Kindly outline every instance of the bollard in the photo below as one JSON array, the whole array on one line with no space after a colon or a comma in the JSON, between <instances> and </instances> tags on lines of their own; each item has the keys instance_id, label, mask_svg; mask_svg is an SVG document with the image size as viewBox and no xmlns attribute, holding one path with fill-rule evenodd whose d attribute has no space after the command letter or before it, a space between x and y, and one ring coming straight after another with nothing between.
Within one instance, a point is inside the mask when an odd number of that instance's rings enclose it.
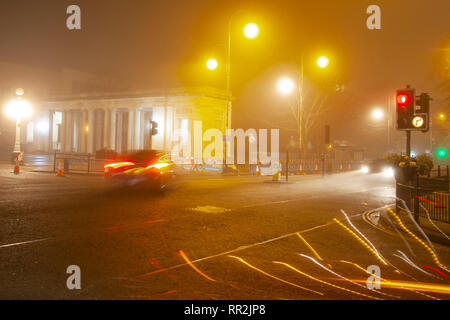
<instances>
[{"instance_id":1,"label":"bollard","mask_svg":"<svg viewBox=\"0 0 450 320\"><path fill-rule=\"evenodd\" d=\"M57 172L57 176L63 176L63 160L61 157L59 160Z\"/></svg>"},{"instance_id":2,"label":"bollard","mask_svg":"<svg viewBox=\"0 0 450 320\"><path fill-rule=\"evenodd\" d=\"M316 160L314 170L314 174L318 174L319 173L318 164Z\"/></svg>"},{"instance_id":3,"label":"bollard","mask_svg":"<svg viewBox=\"0 0 450 320\"><path fill-rule=\"evenodd\" d=\"M281 179L280 172L278 169L272 176L272 181L280 181Z\"/></svg>"},{"instance_id":4,"label":"bollard","mask_svg":"<svg viewBox=\"0 0 450 320\"><path fill-rule=\"evenodd\" d=\"M15 162L14 170L14 174L18 174L20 173L19 160L18 156L17 155Z\"/></svg>"},{"instance_id":5,"label":"bollard","mask_svg":"<svg viewBox=\"0 0 450 320\"><path fill-rule=\"evenodd\" d=\"M299 170L298 174L301 175L303 175L304 174L303 169L302 160L300 160L299 165Z\"/></svg>"},{"instance_id":6,"label":"bollard","mask_svg":"<svg viewBox=\"0 0 450 320\"><path fill-rule=\"evenodd\" d=\"M256 176L260 176L260 166L261 162L259 161L258 161L256 166L256 170L255 174Z\"/></svg>"}]
</instances>

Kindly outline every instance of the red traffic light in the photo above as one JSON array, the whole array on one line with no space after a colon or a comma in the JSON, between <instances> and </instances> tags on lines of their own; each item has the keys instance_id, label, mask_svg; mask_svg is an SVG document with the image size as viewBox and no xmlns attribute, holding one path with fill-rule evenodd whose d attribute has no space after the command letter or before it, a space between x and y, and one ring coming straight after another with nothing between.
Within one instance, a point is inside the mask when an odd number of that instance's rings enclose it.
<instances>
[{"instance_id":1,"label":"red traffic light","mask_svg":"<svg viewBox=\"0 0 450 320\"><path fill-rule=\"evenodd\" d=\"M409 104L411 100L411 96L407 93L398 93L397 95L396 102L397 100L397 105L401 107L405 107Z\"/></svg>"}]
</instances>

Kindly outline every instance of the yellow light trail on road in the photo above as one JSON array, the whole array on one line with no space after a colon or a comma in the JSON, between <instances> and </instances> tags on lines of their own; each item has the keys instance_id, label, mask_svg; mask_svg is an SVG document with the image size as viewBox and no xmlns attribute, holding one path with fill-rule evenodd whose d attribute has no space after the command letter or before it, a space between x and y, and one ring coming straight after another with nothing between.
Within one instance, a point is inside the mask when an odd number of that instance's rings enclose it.
<instances>
[{"instance_id":1,"label":"yellow light trail on road","mask_svg":"<svg viewBox=\"0 0 450 320\"><path fill-rule=\"evenodd\" d=\"M300 286L296 284L282 279L272 275L250 264L243 259L239 257L230 255L228 256L238 260L249 267L269 277L298 288L311 292L321 295L325 295L323 293L310 289Z\"/></svg>"},{"instance_id":2,"label":"yellow light trail on road","mask_svg":"<svg viewBox=\"0 0 450 320\"><path fill-rule=\"evenodd\" d=\"M183 258L188 264L191 267L198 273L202 276L208 280L213 281L211 282L216 282L216 280L210 277L204 273L195 266L194 265L189 259L186 254L185 254L183 250L180 250L179 252Z\"/></svg>"},{"instance_id":3,"label":"yellow light trail on road","mask_svg":"<svg viewBox=\"0 0 450 320\"><path fill-rule=\"evenodd\" d=\"M346 230L358 240L365 247L373 254L375 255L377 259L383 263L384 265L388 265L380 255L362 239L355 233L341 222L338 219L334 218L333 220Z\"/></svg>"},{"instance_id":4,"label":"yellow light trail on road","mask_svg":"<svg viewBox=\"0 0 450 320\"><path fill-rule=\"evenodd\" d=\"M354 291L353 290L338 286L333 284L316 278L301 271L290 265L286 263L277 261L273 261L273 263L280 264L285 266L296 272L301 274L311 279L319 282L339 289L345 291L358 295L377 300L383 300L383 299L375 297L361 293Z\"/></svg>"},{"instance_id":5,"label":"yellow light trail on road","mask_svg":"<svg viewBox=\"0 0 450 320\"><path fill-rule=\"evenodd\" d=\"M304 242L311 251L319 260L323 261L323 260L310 244L297 232L298 233L296 233L299 238Z\"/></svg>"},{"instance_id":6,"label":"yellow light trail on road","mask_svg":"<svg viewBox=\"0 0 450 320\"><path fill-rule=\"evenodd\" d=\"M388 209L389 212L393 215L395 219L402 229L406 232L424 247L430 254L437 265L446 270L447 270L447 267L440 262L435 252L424 242L419 238L405 226L399 217L394 213L392 209Z\"/></svg>"},{"instance_id":7,"label":"yellow light trail on road","mask_svg":"<svg viewBox=\"0 0 450 320\"><path fill-rule=\"evenodd\" d=\"M399 289L403 289L423 291L430 292L446 294L450 294L450 286L431 283L422 283L405 281L401 281L386 279L384 279L379 283L384 287ZM352 279L352 281L362 283L366 283L366 280L360 279ZM342 281L341 279L337 278L333 278L333 280Z\"/></svg>"},{"instance_id":8,"label":"yellow light trail on road","mask_svg":"<svg viewBox=\"0 0 450 320\"><path fill-rule=\"evenodd\" d=\"M340 260L340 262L353 265L354 266L366 273L379 279L383 281L387 281L385 279L369 272L368 271L357 264L356 263L343 260ZM405 287L404 287L393 288L395 289L399 289L406 290L413 292L417 294L422 295L435 300L441 300L441 299L425 294ZM399 270L395 270L393 271L397 271Z\"/></svg>"}]
</instances>

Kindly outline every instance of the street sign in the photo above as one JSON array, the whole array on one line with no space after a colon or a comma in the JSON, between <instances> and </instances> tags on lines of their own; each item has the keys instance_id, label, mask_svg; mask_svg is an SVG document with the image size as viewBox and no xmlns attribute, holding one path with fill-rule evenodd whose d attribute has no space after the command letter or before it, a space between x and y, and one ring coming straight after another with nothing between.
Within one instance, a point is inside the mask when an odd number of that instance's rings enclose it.
<instances>
[{"instance_id":1,"label":"street sign","mask_svg":"<svg viewBox=\"0 0 450 320\"><path fill-rule=\"evenodd\" d=\"M424 124L424 118L420 116L415 116L412 121L413 126L416 128L421 128Z\"/></svg>"},{"instance_id":2,"label":"street sign","mask_svg":"<svg viewBox=\"0 0 450 320\"><path fill-rule=\"evenodd\" d=\"M414 115L411 121L412 127L411 131L420 131L425 132L429 130L429 123L428 119L429 115L425 113L418 113Z\"/></svg>"}]
</instances>

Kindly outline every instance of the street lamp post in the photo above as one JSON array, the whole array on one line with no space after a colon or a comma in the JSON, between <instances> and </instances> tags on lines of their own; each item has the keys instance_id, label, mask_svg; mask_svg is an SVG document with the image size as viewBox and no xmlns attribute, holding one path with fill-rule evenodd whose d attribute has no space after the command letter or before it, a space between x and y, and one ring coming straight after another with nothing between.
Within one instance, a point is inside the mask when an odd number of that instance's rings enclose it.
<instances>
[{"instance_id":1,"label":"street lamp post","mask_svg":"<svg viewBox=\"0 0 450 320\"><path fill-rule=\"evenodd\" d=\"M304 97L303 93L304 85L304 52L302 52L300 62L299 76L299 81L297 92L297 104L298 126L298 145L300 149L302 149L303 141L303 136L304 132L303 127L304 127L303 120L303 103ZM279 91L283 94L287 94L291 92L294 86L293 81L288 79L289 78L285 78L279 81L278 86ZM316 62L319 68L326 68L329 63L329 59L324 56L320 56Z\"/></svg>"},{"instance_id":2,"label":"street lamp post","mask_svg":"<svg viewBox=\"0 0 450 320\"><path fill-rule=\"evenodd\" d=\"M301 58L300 79L300 86L298 92L299 97L298 98L298 105L299 125L299 144L300 152L303 152L302 148L303 142L303 99L304 79L304 52L302 52ZM303 153L302 156L303 158Z\"/></svg>"},{"instance_id":3,"label":"street lamp post","mask_svg":"<svg viewBox=\"0 0 450 320\"><path fill-rule=\"evenodd\" d=\"M26 117L30 116L32 111L30 104L23 98L24 90L20 88L16 90L16 98L12 100L6 105L5 110L6 114L10 117L16 119L16 127L15 140L14 147L12 155L14 160L21 152L21 139L20 135L21 125L21 120Z\"/></svg>"},{"instance_id":4,"label":"street lamp post","mask_svg":"<svg viewBox=\"0 0 450 320\"><path fill-rule=\"evenodd\" d=\"M232 22L234 15L229 19L228 26L228 37L227 46L226 69L226 95L228 100L227 103L227 108L225 126L225 130L231 128L231 113L232 109L231 100L231 87L230 89L231 81L231 42L232 26ZM252 39L257 37L259 33L259 27L254 23L252 22L247 24L244 28L244 33L247 38Z\"/></svg>"},{"instance_id":5,"label":"street lamp post","mask_svg":"<svg viewBox=\"0 0 450 320\"><path fill-rule=\"evenodd\" d=\"M232 22L234 15L232 15L229 20L228 25L228 37L227 41L226 64L225 68L226 70L226 93L227 103L224 122L225 138L226 136L226 131L231 128L231 113L232 109L231 100L231 44L232 26ZM244 34L247 38L252 39L257 37L259 33L259 27L254 23L248 23L244 28ZM214 59L210 59L207 63L208 69L213 70L217 68L218 62ZM226 140L224 141L223 162L223 174L226 167Z\"/></svg>"}]
</instances>

